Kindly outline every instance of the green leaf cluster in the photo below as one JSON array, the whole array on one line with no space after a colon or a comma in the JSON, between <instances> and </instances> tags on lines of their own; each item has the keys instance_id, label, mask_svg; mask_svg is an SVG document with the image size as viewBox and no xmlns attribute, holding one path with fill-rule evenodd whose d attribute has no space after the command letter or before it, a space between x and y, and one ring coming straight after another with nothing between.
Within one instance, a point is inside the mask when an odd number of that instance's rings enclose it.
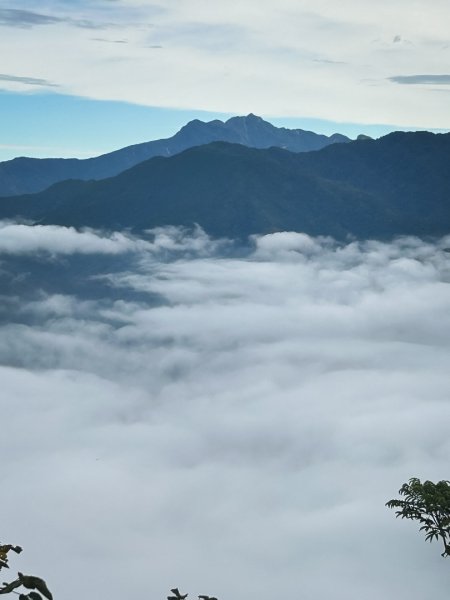
<instances>
[{"instance_id":1,"label":"green leaf cluster","mask_svg":"<svg viewBox=\"0 0 450 600\"><path fill-rule=\"evenodd\" d=\"M450 481L444 480L434 483L428 480L422 483L419 478L411 478L408 483L404 483L398 493L404 498L391 500L386 503L387 508L396 508L396 517L418 521L421 525L420 531L424 531L426 541L441 540L444 547L443 557L450 556Z\"/></svg>"},{"instance_id":2,"label":"green leaf cluster","mask_svg":"<svg viewBox=\"0 0 450 600\"><path fill-rule=\"evenodd\" d=\"M10 544L0 544L0 570L3 568L9 568L8 559L8 554L12 551L18 554L22 552L22 548L19 546L14 546Z\"/></svg>"},{"instance_id":3,"label":"green leaf cluster","mask_svg":"<svg viewBox=\"0 0 450 600\"><path fill-rule=\"evenodd\" d=\"M19 572L17 579L10 582L4 582L0 588L0 595L14 593L19 595L19 600L44 600L45 597L48 600L53 600L53 597L44 580L38 577L30 575L25 575ZM8 554L12 551L18 554L22 552L21 546L14 546L10 544L0 544L0 570L3 568L9 568L8 559ZM14 591L21 587L27 590L34 590L27 593L21 593Z\"/></svg>"}]
</instances>

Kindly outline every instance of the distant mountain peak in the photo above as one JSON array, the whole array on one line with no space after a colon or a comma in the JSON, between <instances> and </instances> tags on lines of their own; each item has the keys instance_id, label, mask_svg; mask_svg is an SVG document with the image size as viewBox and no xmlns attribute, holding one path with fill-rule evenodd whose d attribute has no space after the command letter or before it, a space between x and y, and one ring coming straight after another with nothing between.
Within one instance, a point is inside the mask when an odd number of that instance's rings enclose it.
<instances>
[{"instance_id":1,"label":"distant mountain peak","mask_svg":"<svg viewBox=\"0 0 450 600\"><path fill-rule=\"evenodd\" d=\"M272 126L273 127L270 123L264 120L263 118L252 113L247 114L249 115L243 116L238 116L232 117L225 122L225 125L231 123L243 123L247 122L254 123L260 123Z\"/></svg>"},{"instance_id":2,"label":"distant mountain peak","mask_svg":"<svg viewBox=\"0 0 450 600\"><path fill-rule=\"evenodd\" d=\"M266 122L263 118L253 113L249 113L245 118L248 120L251 120L261 122Z\"/></svg>"},{"instance_id":3,"label":"distant mountain peak","mask_svg":"<svg viewBox=\"0 0 450 600\"><path fill-rule=\"evenodd\" d=\"M203 127L207 124L206 123L198 119L194 119L184 124L186 125L182 126L178 133L188 130L195 130Z\"/></svg>"}]
</instances>

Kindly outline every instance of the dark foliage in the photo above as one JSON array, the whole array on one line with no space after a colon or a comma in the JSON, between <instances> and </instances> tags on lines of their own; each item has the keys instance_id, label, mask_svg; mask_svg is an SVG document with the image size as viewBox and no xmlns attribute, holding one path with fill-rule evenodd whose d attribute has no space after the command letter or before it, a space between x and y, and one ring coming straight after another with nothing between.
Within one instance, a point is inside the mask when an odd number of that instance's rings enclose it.
<instances>
[{"instance_id":1,"label":"dark foliage","mask_svg":"<svg viewBox=\"0 0 450 600\"><path fill-rule=\"evenodd\" d=\"M19 599L22 600L43 600L43 597L49 600L53 600L53 597L44 580L35 576L25 575L19 572L17 579L10 582L4 582L0 588L0 594L18 593L15 589L22 588L29 590L34 590L27 593L19 593ZM0 570L3 568L9 568L8 560L9 558L8 554L12 551L18 554L22 552L22 548L19 546L15 546L8 544L0 545Z\"/></svg>"},{"instance_id":2,"label":"dark foliage","mask_svg":"<svg viewBox=\"0 0 450 600\"><path fill-rule=\"evenodd\" d=\"M18 554L22 552L22 548L19 546L14 546L10 544L0 544L0 572L4 568L9 568L8 560L9 558L8 554L12 551Z\"/></svg>"},{"instance_id":3,"label":"dark foliage","mask_svg":"<svg viewBox=\"0 0 450 600\"><path fill-rule=\"evenodd\" d=\"M434 483L430 481L422 482L416 478L411 478L408 483L404 483L398 492L404 499L393 499L387 502L386 506L390 508L396 508L396 517L418 521L421 526L419 530L424 532L426 541L441 540L445 549L441 556L450 556L450 482L445 480Z\"/></svg>"}]
</instances>

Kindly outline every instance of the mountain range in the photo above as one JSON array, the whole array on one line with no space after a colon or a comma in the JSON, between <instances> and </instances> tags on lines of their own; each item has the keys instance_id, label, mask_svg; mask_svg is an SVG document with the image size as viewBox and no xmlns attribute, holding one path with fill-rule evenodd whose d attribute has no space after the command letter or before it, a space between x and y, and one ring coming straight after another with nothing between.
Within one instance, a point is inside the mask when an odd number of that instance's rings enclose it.
<instances>
[{"instance_id":1,"label":"mountain range","mask_svg":"<svg viewBox=\"0 0 450 600\"><path fill-rule=\"evenodd\" d=\"M278 128L251 113L247 117L234 117L224 122L217 120L206 122L198 120L191 121L172 137L134 145L96 157L82 160L55 158L41 159L22 157L0 163L0 196L7 196L38 192L57 182L69 179L98 180L113 176L154 156L172 156L192 147L219 141L241 144L256 148L280 147L295 152L303 152L317 150L331 144L351 141L345 135L337 134L328 137L299 129Z\"/></svg>"},{"instance_id":2,"label":"mountain range","mask_svg":"<svg viewBox=\"0 0 450 600\"><path fill-rule=\"evenodd\" d=\"M315 152L295 153L280 148L256 149L242 145L219 142L194 147L168 158L156 157L143 162L114 177L98 181L64 181L36 194L0 199L0 218L20 217L40 223L140 231L160 225L192 225L197 223L213 235L243 238L251 234L288 230L302 231L314 235L329 235L342 239L347 236L384 238L400 234L442 235L450 232L450 134L434 134L427 132L396 132L376 140L363 139L343 144L333 144Z\"/></svg>"}]
</instances>

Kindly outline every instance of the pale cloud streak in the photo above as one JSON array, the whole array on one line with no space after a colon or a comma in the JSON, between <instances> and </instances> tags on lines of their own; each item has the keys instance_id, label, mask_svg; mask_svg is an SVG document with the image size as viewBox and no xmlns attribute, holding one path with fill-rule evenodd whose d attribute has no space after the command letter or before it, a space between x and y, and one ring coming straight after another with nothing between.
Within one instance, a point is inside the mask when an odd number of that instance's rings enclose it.
<instances>
[{"instance_id":1,"label":"pale cloud streak","mask_svg":"<svg viewBox=\"0 0 450 600\"><path fill-rule=\"evenodd\" d=\"M102 29L106 27L106 24L92 21L85 19L76 19L68 17L64 18L25 10L11 9L0 9L0 26L24 28L27 29L37 26L52 25L63 23L83 28L92 29Z\"/></svg>"},{"instance_id":2,"label":"pale cloud streak","mask_svg":"<svg viewBox=\"0 0 450 600\"><path fill-rule=\"evenodd\" d=\"M58 85L47 80L33 77L20 76L5 74L0 73L0 82L17 83L31 86L46 87L58 87Z\"/></svg>"},{"instance_id":3,"label":"pale cloud streak","mask_svg":"<svg viewBox=\"0 0 450 600\"><path fill-rule=\"evenodd\" d=\"M39 25L46 25L58 23L62 20L57 17L29 11L9 8L7 9L0 9L0 25L6 26L27 28Z\"/></svg>"},{"instance_id":4,"label":"pale cloud streak","mask_svg":"<svg viewBox=\"0 0 450 600\"><path fill-rule=\"evenodd\" d=\"M55 19L51 27L3 28L1 42L9 58L9 73L27 72L30 76L61 82L61 92L101 99L113 99L154 106L189 108L243 114L254 112L261 115L318 117L331 120L424 127L449 127L447 104L444 94L430 95L418 86L395 85L389 79L401 73L445 73L450 59L446 24L450 17L449 3L417 1L412 11L404 0L378 2L376 12L367 0L350 0L344 4L334 4L321 0L312 5L308 0L250 0L219 5L198 0L157 2L151 3L131 1L59 3L48 18ZM128 44L96 44L85 27L71 27L75 22L98 24L114 29ZM37 11L35 3L20 0L18 10ZM164 46L157 54L148 52L148 46ZM10 81L10 89L20 89Z\"/></svg>"},{"instance_id":5,"label":"pale cloud streak","mask_svg":"<svg viewBox=\"0 0 450 600\"><path fill-rule=\"evenodd\" d=\"M392 81L396 83L410 85L450 85L450 74L433 74L423 75L418 75L396 76L388 78Z\"/></svg>"}]
</instances>

